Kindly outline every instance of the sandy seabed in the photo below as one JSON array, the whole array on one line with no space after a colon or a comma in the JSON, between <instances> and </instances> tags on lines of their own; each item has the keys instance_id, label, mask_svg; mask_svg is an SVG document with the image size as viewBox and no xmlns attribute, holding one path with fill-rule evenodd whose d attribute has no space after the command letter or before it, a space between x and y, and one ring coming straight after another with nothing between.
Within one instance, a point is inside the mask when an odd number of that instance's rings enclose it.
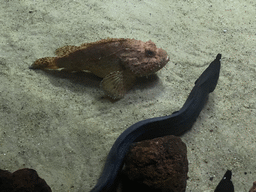
<instances>
[{"instance_id":1,"label":"sandy seabed","mask_svg":"<svg viewBox=\"0 0 256 192\"><path fill-rule=\"evenodd\" d=\"M168 115L177 110L182 106L194 84L194 82L218 53L222 53L222 66L218 84L214 92L210 94L208 102L191 130L181 137L188 149L189 169L187 187L187 192L212 192L228 168L232 171L235 191L248 191L256 177L256 118L256 2L251 0L216 1L160 0L103 1L65 0L60 1L48 0L0 0L0 83L0 168L12 171L25 167L37 170L39 176L45 179L54 192L65 192L89 191L95 184L100 174L109 150L117 137L127 128L138 121L154 117ZM168 52L170 59L168 64L154 76L142 78L134 88L121 100L113 102L102 97L103 91L99 88L100 78L82 73L68 74L59 72L51 73L27 69L36 59L54 55L55 49L65 45L79 45L83 43L96 41L107 37L116 38L133 38L145 41L151 40Z\"/></svg>"}]
</instances>

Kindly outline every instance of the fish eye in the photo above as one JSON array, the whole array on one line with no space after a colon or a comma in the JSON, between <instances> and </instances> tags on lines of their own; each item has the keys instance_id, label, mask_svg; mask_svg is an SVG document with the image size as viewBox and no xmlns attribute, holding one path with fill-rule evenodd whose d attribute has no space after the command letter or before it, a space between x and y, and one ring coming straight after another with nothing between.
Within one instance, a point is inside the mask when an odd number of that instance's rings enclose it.
<instances>
[{"instance_id":1,"label":"fish eye","mask_svg":"<svg viewBox=\"0 0 256 192\"><path fill-rule=\"evenodd\" d=\"M146 50L145 52L146 56L151 57L152 57L156 54L154 52L150 50Z\"/></svg>"}]
</instances>

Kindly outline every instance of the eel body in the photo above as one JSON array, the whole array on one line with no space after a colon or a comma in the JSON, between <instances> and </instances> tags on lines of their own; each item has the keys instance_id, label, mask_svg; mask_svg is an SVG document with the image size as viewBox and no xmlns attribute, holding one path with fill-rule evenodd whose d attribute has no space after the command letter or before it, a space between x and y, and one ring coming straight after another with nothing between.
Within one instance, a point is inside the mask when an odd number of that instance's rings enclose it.
<instances>
[{"instance_id":1,"label":"eel body","mask_svg":"<svg viewBox=\"0 0 256 192\"><path fill-rule=\"evenodd\" d=\"M221 181L219 183L214 191L215 192L234 192L234 186L231 180L232 176L232 172L231 170L227 170Z\"/></svg>"},{"instance_id":2,"label":"eel body","mask_svg":"<svg viewBox=\"0 0 256 192\"><path fill-rule=\"evenodd\" d=\"M128 150L132 143L164 136L168 135L172 135L179 136L190 129L196 120L204 106L208 98L208 94L214 91L218 81L220 69L221 54L217 54L216 58L200 76L196 81L194 86L182 108L168 116L157 117L140 121L131 126L124 131L117 139L111 149L109 153L102 173L95 186L90 192L108 192L113 190L117 182L118 175L122 169L123 165L123 161Z\"/></svg>"}]
</instances>

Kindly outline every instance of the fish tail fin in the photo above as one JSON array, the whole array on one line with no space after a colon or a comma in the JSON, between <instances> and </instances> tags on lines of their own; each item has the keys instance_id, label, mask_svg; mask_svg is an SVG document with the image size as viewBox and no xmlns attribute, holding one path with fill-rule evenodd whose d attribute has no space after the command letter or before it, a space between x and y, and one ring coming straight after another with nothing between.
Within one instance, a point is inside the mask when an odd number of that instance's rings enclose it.
<instances>
[{"instance_id":1,"label":"fish tail fin","mask_svg":"<svg viewBox=\"0 0 256 192\"><path fill-rule=\"evenodd\" d=\"M56 65L55 61L55 57L44 57L46 58L42 58L35 61L29 68L32 69L56 69L60 68Z\"/></svg>"}]
</instances>

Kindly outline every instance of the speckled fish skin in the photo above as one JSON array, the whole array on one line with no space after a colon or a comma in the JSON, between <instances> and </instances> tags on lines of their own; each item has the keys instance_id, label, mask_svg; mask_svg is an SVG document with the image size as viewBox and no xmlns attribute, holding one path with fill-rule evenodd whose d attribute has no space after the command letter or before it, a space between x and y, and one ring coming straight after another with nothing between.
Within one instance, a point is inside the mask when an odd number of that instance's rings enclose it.
<instances>
[{"instance_id":1,"label":"speckled fish skin","mask_svg":"<svg viewBox=\"0 0 256 192\"><path fill-rule=\"evenodd\" d=\"M96 42L83 44L79 46L65 46L56 50L57 57L47 57L36 60L30 68L33 69L59 69L72 72L73 71L89 71L102 78L101 86L107 95L114 99L121 99L125 94L134 84L136 80L136 77L147 76L158 71L168 63L169 59L167 53L163 49L159 48L151 41L143 42L139 40L122 38L118 39L114 38L108 38Z\"/></svg>"}]
</instances>

